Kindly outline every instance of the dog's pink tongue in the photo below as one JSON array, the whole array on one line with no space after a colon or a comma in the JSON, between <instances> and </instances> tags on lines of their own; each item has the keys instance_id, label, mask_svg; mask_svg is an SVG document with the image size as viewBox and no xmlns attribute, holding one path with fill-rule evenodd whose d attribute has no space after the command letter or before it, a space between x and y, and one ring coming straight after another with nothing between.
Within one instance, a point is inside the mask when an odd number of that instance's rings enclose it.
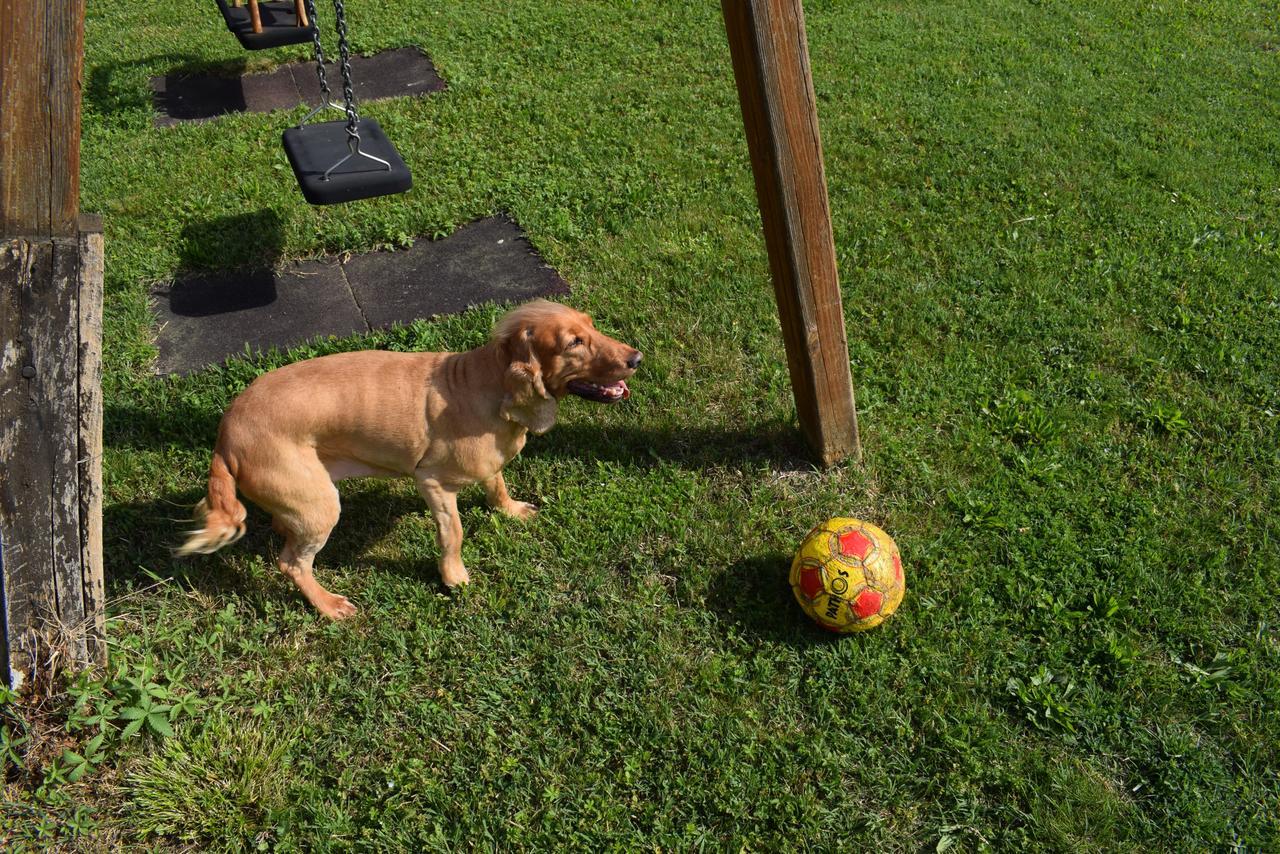
<instances>
[{"instance_id":1,"label":"dog's pink tongue","mask_svg":"<svg viewBox=\"0 0 1280 854\"><path fill-rule=\"evenodd\" d=\"M631 394L628 386L625 381L619 381L618 384L622 389L622 399L628 399Z\"/></svg>"}]
</instances>

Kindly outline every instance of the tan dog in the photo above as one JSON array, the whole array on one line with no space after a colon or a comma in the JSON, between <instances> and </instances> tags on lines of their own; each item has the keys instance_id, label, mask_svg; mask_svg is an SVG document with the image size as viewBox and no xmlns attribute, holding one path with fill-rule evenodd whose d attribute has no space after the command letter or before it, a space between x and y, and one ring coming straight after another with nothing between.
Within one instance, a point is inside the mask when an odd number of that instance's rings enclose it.
<instances>
[{"instance_id":1,"label":"tan dog","mask_svg":"<svg viewBox=\"0 0 1280 854\"><path fill-rule=\"evenodd\" d=\"M339 494L334 484L344 478L413 476L435 519L441 552L438 570L449 587L470 581L461 558L462 531L456 500L460 488L483 482L490 506L516 518L531 518L537 508L509 497L501 470L524 446L529 430L540 435L554 425L559 400L568 392L597 402L616 402L630 395L626 383L643 357L640 351L597 332L589 316L562 305L538 300L512 311L498 323L488 344L464 353L406 353L361 350L297 362L262 375L234 400L222 419L212 460L207 496L197 507L197 521L203 524L177 553L209 553L242 537L247 510L236 498L236 488L273 516L273 527L286 538L278 564L320 613L337 620L353 615L357 609L347 598L327 591L313 578L313 562L339 519Z\"/></svg>"}]
</instances>

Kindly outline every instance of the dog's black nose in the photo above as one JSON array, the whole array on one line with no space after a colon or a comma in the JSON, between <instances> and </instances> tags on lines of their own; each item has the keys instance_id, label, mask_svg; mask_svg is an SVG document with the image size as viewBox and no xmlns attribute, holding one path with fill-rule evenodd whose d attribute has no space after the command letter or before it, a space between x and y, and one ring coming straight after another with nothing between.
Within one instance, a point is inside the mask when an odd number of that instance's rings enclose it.
<instances>
[{"instance_id":1,"label":"dog's black nose","mask_svg":"<svg viewBox=\"0 0 1280 854\"><path fill-rule=\"evenodd\" d=\"M636 351L627 361L627 367L633 370L637 368L643 357L643 353Z\"/></svg>"}]
</instances>

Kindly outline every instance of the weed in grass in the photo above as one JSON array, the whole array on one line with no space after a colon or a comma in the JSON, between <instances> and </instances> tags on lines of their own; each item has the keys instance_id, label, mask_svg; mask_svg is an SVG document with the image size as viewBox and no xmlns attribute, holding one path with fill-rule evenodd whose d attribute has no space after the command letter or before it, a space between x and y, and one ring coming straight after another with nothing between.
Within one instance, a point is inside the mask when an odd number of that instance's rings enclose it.
<instances>
[{"instance_id":1,"label":"weed in grass","mask_svg":"<svg viewBox=\"0 0 1280 854\"><path fill-rule=\"evenodd\" d=\"M1169 435L1184 432L1190 429L1191 425L1178 408L1161 402L1148 400L1139 405L1136 412L1136 418L1139 424L1146 429L1154 431L1160 434Z\"/></svg>"},{"instance_id":2,"label":"weed in grass","mask_svg":"<svg viewBox=\"0 0 1280 854\"><path fill-rule=\"evenodd\" d=\"M143 836L163 835L188 843L257 847L272 842L275 817L284 811L294 771L291 753L298 750L300 733L246 722L223 714L215 714L191 735L165 741L163 748L136 765L127 776L133 820Z\"/></svg>"}]
</instances>

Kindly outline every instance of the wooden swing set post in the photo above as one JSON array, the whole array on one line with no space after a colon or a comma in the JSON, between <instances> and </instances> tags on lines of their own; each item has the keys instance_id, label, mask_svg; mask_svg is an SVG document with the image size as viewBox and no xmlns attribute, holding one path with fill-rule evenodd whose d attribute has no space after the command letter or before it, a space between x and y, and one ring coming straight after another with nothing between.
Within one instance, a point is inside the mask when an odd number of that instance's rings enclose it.
<instances>
[{"instance_id":1,"label":"wooden swing set post","mask_svg":"<svg viewBox=\"0 0 1280 854\"><path fill-rule=\"evenodd\" d=\"M84 0L47 0L34 15L30 4L0 0L0 114L6 118L0 138L0 674L14 687L58 656L84 666L104 662L101 482L102 404L100 383L103 251L100 219L79 214L80 98L82 84Z\"/></svg>"},{"instance_id":2,"label":"wooden swing set post","mask_svg":"<svg viewBox=\"0 0 1280 854\"><path fill-rule=\"evenodd\" d=\"M830 213L801 0L721 0L755 181L766 244L801 430L824 465L832 465L849 456L860 460L861 452Z\"/></svg>"}]
</instances>

